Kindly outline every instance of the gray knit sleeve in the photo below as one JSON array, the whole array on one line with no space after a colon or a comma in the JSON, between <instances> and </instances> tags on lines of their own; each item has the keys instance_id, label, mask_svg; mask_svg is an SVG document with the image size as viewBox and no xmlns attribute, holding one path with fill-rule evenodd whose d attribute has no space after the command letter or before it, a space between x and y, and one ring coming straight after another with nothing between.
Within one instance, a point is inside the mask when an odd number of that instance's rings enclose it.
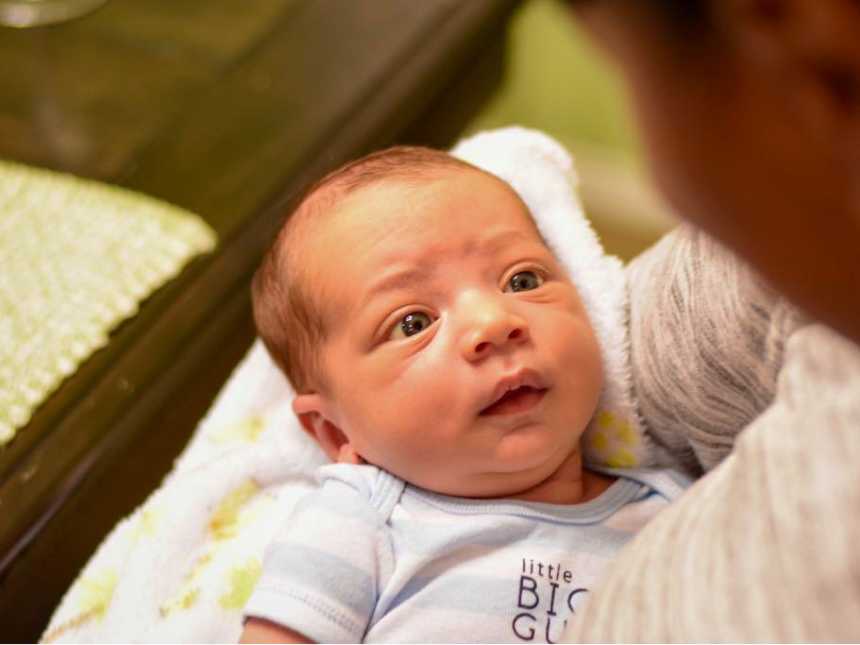
<instances>
[{"instance_id":1,"label":"gray knit sleeve","mask_svg":"<svg viewBox=\"0 0 860 645\"><path fill-rule=\"evenodd\" d=\"M681 497L646 526L620 553L564 635L567 642L837 642L855 640L860 632L860 515L860 348L821 325L809 324L738 261L703 234L686 227L673 232L629 266L631 342L634 385L649 433L691 469L710 470Z\"/></svg>"},{"instance_id":2,"label":"gray knit sleeve","mask_svg":"<svg viewBox=\"0 0 860 645\"><path fill-rule=\"evenodd\" d=\"M802 323L801 316L741 261L707 235L690 226L681 225L633 261L627 269L630 298L630 339L634 394L647 431L657 444L667 450L682 468L694 476L715 467L731 450L737 433L764 410L774 397L777 376L782 364L786 338Z\"/></svg>"},{"instance_id":3,"label":"gray knit sleeve","mask_svg":"<svg viewBox=\"0 0 860 645\"><path fill-rule=\"evenodd\" d=\"M860 348L821 325L809 325L794 332L788 340L773 403L738 436L733 452L651 522L620 552L564 635L566 642L855 642L860 634L860 514L860 357Z\"/></svg>"}]
</instances>

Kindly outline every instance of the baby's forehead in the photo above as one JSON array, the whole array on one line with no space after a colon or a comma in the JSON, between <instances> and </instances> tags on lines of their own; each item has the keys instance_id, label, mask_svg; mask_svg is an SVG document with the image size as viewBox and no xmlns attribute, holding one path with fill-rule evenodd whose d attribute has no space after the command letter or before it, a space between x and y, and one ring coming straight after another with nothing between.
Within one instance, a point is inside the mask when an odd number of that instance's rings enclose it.
<instances>
[{"instance_id":1,"label":"baby's forehead","mask_svg":"<svg viewBox=\"0 0 860 645\"><path fill-rule=\"evenodd\" d=\"M440 168L425 176L404 178L397 176L378 180L347 191L340 191L336 187L326 195L320 197L319 206L327 210L330 216L318 218L323 229L343 224L333 216L338 214L348 217L373 217L384 212L388 214L407 213L427 205L437 203L453 192L457 178L479 179L472 185L471 196L478 200L502 198L513 207L507 210L518 212L522 217L521 222L543 242L543 238L536 223L527 206L519 195L506 181L478 168ZM462 223L459 218L467 217L468 213L451 212L451 218L438 220L431 223L454 230ZM430 222L415 217L410 224L417 227L432 226Z\"/></svg>"},{"instance_id":2,"label":"baby's forehead","mask_svg":"<svg viewBox=\"0 0 860 645\"><path fill-rule=\"evenodd\" d=\"M340 241L345 255L360 254L377 267L406 262L419 262L430 265L474 257L492 258L535 250L537 245L552 253L527 208L513 191L505 186L513 198L508 208L498 206L490 198L488 207L482 204L482 213L476 213L456 200L446 203L442 194L445 190L444 183L431 192L414 191L412 186L389 185L378 185L354 196L329 221L330 235L321 237ZM332 247L324 243L317 248ZM352 243L343 244L344 239Z\"/></svg>"},{"instance_id":3,"label":"baby's forehead","mask_svg":"<svg viewBox=\"0 0 860 645\"><path fill-rule=\"evenodd\" d=\"M442 171L406 178L398 177L384 178L347 190L335 185L311 197L303 207L306 225L298 227L305 231L293 239L301 248L292 249L303 256L303 264L320 278L336 271L357 254L376 261L400 257L403 250L402 238L420 239L422 256L432 262L434 246L450 248L449 242L460 239L471 252L487 256L502 253L519 242L537 243L554 255L541 234L525 203L505 181L478 169L447 168ZM508 237L505 244L471 244L470 240L491 236L498 229L515 229L518 234ZM481 222L477 229L472 225L479 210ZM458 194L466 200L465 204L457 198Z\"/></svg>"},{"instance_id":4,"label":"baby's forehead","mask_svg":"<svg viewBox=\"0 0 860 645\"><path fill-rule=\"evenodd\" d=\"M480 258L484 266L494 263L510 263L521 258L556 257L551 248L547 245L527 207L509 185L494 176L488 176L487 191L502 191L508 208L485 208L480 228L463 227L462 222L470 215L436 209L437 216L400 217L401 207L416 199L436 200L447 189L443 180L430 191L425 190L430 181L419 183L412 181L384 180L341 195L329 195L315 206L324 208L312 218L315 223L304 237L301 253L307 279L313 283L320 309L326 320L336 320L345 310L363 309L361 293L372 291L371 283L398 272L429 276L446 267L458 266L469 258ZM474 186L479 200L484 183ZM409 285L423 284L420 280L410 280Z\"/></svg>"}]
</instances>

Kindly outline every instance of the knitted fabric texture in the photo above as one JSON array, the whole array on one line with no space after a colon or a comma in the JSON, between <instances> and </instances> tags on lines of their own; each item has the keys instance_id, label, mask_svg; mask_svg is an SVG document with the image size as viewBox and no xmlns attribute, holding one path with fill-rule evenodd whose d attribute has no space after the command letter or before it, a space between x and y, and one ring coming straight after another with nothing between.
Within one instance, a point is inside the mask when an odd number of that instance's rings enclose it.
<instances>
[{"instance_id":1,"label":"knitted fabric texture","mask_svg":"<svg viewBox=\"0 0 860 645\"><path fill-rule=\"evenodd\" d=\"M122 189L66 175L0 161L0 356L0 447L11 440L30 419L35 408L94 351L106 344L110 331L137 312L140 302L176 274L193 257L215 247L215 233L197 216L151 198Z\"/></svg>"}]
</instances>

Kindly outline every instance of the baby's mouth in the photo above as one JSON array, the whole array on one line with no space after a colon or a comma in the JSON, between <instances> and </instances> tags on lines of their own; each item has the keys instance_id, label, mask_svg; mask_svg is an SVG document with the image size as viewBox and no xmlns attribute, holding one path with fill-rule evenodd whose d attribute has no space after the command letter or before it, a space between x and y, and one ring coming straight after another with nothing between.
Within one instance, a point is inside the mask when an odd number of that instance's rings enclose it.
<instances>
[{"instance_id":1,"label":"baby's mouth","mask_svg":"<svg viewBox=\"0 0 860 645\"><path fill-rule=\"evenodd\" d=\"M526 385L510 390L505 393L496 401L484 409L480 413L481 416L505 415L519 413L530 409L539 403L547 391L547 388L538 388Z\"/></svg>"}]
</instances>

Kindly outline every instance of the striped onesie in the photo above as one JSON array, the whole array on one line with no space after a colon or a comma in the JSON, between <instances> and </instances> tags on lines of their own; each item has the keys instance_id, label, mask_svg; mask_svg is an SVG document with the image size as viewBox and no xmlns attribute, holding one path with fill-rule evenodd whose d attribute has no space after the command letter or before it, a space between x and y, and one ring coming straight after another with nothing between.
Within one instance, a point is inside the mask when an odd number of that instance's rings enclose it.
<instances>
[{"instance_id":1,"label":"striped onesie","mask_svg":"<svg viewBox=\"0 0 860 645\"><path fill-rule=\"evenodd\" d=\"M330 464L320 469L321 487L297 504L284 529L267 550L261 579L245 609L245 615L267 619L297 631L318 642L556 642L600 576L603 567L643 525L683 491L689 481L670 470L600 470L619 477L601 496L580 505L561 505L500 499L466 499L437 494L415 487L371 465Z\"/></svg>"}]
</instances>

